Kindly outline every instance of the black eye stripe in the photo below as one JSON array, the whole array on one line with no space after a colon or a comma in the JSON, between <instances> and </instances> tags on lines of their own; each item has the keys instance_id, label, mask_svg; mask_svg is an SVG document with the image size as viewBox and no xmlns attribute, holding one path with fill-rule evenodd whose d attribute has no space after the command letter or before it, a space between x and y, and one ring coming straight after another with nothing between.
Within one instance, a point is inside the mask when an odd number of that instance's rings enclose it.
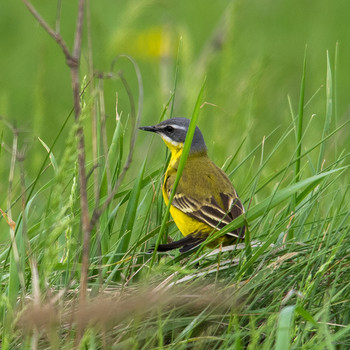
<instances>
[{"instance_id":1,"label":"black eye stripe","mask_svg":"<svg viewBox=\"0 0 350 350\"><path fill-rule=\"evenodd\" d=\"M163 129L167 132L173 132L174 130L174 128L173 127L168 125L169 126L167 126Z\"/></svg>"}]
</instances>

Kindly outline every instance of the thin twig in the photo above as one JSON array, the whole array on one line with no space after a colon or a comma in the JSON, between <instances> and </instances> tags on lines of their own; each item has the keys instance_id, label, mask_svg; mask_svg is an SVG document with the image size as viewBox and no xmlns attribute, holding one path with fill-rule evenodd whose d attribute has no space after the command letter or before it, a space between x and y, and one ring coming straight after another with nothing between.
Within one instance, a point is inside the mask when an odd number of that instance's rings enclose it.
<instances>
[{"instance_id":1,"label":"thin twig","mask_svg":"<svg viewBox=\"0 0 350 350\"><path fill-rule=\"evenodd\" d=\"M60 32L60 28L61 14L61 10L62 0L58 0L57 2L56 19L55 30L56 34L59 34Z\"/></svg>"},{"instance_id":2,"label":"thin twig","mask_svg":"<svg viewBox=\"0 0 350 350\"><path fill-rule=\"evenodd\" d=\"M56 42L61 48L66 58L67 62L72 57L69 51L69 49L67 45L59 33L55 32L41 16L36 10L31 3L27 0L23 0L23 2L28 9L32 14L37 21L44 29Z\"/></svg>"},{"instance_id":3,"label":"thin twig","mask_svg":"<svg viewBox=\"0 0 350 350\"><path fill-rule=\"evenodd\" d=\"M74 105L75 122L79 125L79 120L81 112L80 99L79 61L80 61L84 14L85 6L85 0L79 0L75 37L74 40L73 53L70 53L68 47L60 34L54 31L36 10L28 0L23 0L23 2L38 22L44 29L56 42L62 50L66 58L66 62L70 69L71 75L72 86ZM77 133L78 147L78 160L80 191L80 201L82 217L83 244L82 261L82 266L80 286L80 301L85 303L86 297L87 279L89 260L90 237L91 229L89 217L87 193L87 184L85 164L85 149L84 134L82 126L78 126Z\"/></svg>"},{"instance_id":4,"label":"thin twig","mask_svg":"<svg viewBox=\"0 0 350 350\"><path fill-rule=\"evenodd\" d=\"M85 4L85 0L79 0L78 16L77 20L75 38L74 44L73 55L76 59L80 58L81 50L82 34L83 28L84 14Z\"/></svg>"}]
</instances>

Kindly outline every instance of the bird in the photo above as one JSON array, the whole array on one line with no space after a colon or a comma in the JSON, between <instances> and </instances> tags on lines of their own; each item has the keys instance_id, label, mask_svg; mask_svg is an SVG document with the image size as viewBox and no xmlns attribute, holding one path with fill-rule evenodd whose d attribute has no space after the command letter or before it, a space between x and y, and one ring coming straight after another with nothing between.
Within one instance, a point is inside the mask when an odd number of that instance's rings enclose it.
<instances>
[{"instance_id":1,"label":"bird","mask_svg":"<svg viewBox=\"0 0 350 350\"><path fill-rule=\"evenodd\" d=\"M209 158L206 145L201 130L196 126L188 156L170 207L170 213L177 227L185 238L165 244L158 244L157 252L164 252L179 248L180 253L193 250L206 240L208 236L216 232L244 213L244 207L226 173ZM163 121L155 125L138 127L142 130L155 133L161 137L171 152L170 160L163 179L162 193L165 204L168 205L169 200L177 173L179 162L183 149L190 122L187 118L174 117ZM207 244L210 249L216 247L220 244L229 245L244 239L245 225Z\"/></svg>"}]
</instances>

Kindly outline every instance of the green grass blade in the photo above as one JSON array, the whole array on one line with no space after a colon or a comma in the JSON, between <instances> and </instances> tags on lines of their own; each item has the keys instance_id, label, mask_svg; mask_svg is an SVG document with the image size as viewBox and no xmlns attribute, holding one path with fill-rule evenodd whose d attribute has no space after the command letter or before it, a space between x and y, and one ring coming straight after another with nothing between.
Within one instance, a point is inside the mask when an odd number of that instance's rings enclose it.
<instances>
[{"instance_id":1,"label":"green grass blade","mask_svg":"<svg viewBox=\"0 0 350 350\"><path fill-rule=\"evenodd\" d=\"M297 160L295 164L295 181L297 182L299 181L300 165L301 157L300 159L301 151L301 145L303 129L303 124L304 104L305 86L306 64L306 47L305 49L302 78L301 82L300 93L299 101L298 118L298 127L296 137L296 142L297 146L296 157Z\"/></svg>"},{"instance_id":2,"label":"green grass blade","mask_svg":"<svg viewBox=\"0 0 350 350\"><path fill-rule=\"evenodd\" d=\"M103 169L100 187L100 200L101 204L108 195L109 188L113 188L117 180L120 168L122 154L123 152L122 147L117 147L122 144L123 136L122 129L120 120L118 121L114 131L111 143ZM109 217L111 206L109 206L102 214L100 218L100 233L101 255L104 257L109 252L110 246L110 237L111 233L110 231L113 227L114 220L110 221ZM112 174L111 183L108 185L107 166L113 169ZM101 259L105 263L105 258ZM97 250L95 247L94 249L96 252ZM119 197L121 195L118 193Z\"/></svg>"},{"instance_id":3,"label":"green grass blade","mask_svg":"<svg viewBox=\"0 0 350 350\"><path fill-rule=\"evenodd\" d=\"M295 174L295 180L296 184L300 179L301 155L302 142L303 128L303 120L304 106L305 86L306 64L306 48L305 48L303 68L302 78L301 82L300 93L299 103L298 116L298 127L296 137L296 143L297 147L296 151ZM292 199L290 211L294 212L296 204L297 193L296 192ZM294 239L294 231L292 227L288 233L288 239Z\"/></svg>"},{"instance_id":4,"label":"green grass blade","mask_svg":"<svg viewBox=\"0 0 350 350\"><path fill-rule=\"evenodd\" d=\"M44 141L39 137L38 138L39 140L48 153L50 160L52 166L56 175L58 174L58 166L55 157L53 153Z\"/></svg>"},{"instance_id":5,"label":"green grass blade","mask_svg":"<svg viewBox=\"0 0 350 350\"><path fill-rule=\"evenodd\" d=\"M135 220L137 207L138 204L141 187L146 161L146 159L143 163L139 172L133 188L130 194L130 196L124 217L122 222L119 236L120 240L118 248L116 253L122 253L126 252L129 246L130 241L133 228Z\"/></svg>"},{"instance_id":6,"label":"green grass blade","mask_svg":"<svg viewBox=\"0 0 350 350\"><path fill-rule=\"evenodd\" d=\"M50 151L47 155L42 163L40 168L31 187L30 191L27 197L27 201L30 199L33 193L37 183L45 167L46 163L50 156L50 154L54 148L67 124L70 118L74 111L73 107L68 114L57 134L57 135L52 143L51 147L49 147Z\"/></svg>"},{"instance_id":7,"label":"green grass blade","mask_svg":"<svg viewBox=\"0 0 350 350\"><path fill-rule=\"evenodd\" d=\"M337 102L338 98L337 90L338 80L338 67L339 47L339 42L337 42L336 45L335 49L334 66L334 81L333 86L334 92L333 97L334 95L333 101L334 99L334 124L336 128L338 124L338 106ZM338 146L338 140L336 140L335 145L335 153L337 156Z\"/></svg>"},{"instance_id":8,"label":"green grass blade","mask_svg":"<svg viewBox=\"0 0 350 350\"><path fill-rule=\"evenodd\" d=\"M281 203L289 198L302 189L307 188L311 191L323 180L327 177L334 174L339 171L343 171L349 167L342 167L323 173L319 174L293 184L289 186L278 191L265 199L247 211L245 215L247 221L250 222L265 214L270 210ZM213 241L219 237L238 228L244 224L245 218L241 215L215 234L210 236L204 243L206 244Z\"/></svg>"},{"instance_id":9,"label":"green grass blade","mask_svg":"<svg viewBox=\"0 0 350 350\"><path fill-rule=\"evenodd\" d=\"M190 149L197 122L199 116L199 112L202 101L203 92L204 92L205 81L204 81L199 92L195 106L187 133L182 154L179 163L176 177L174 183L173 187L172 192L169 198L169 202L166 209L158 236L150 265L151 268L154 262L157 252L157 248L160 243L165 227L170 211L171 203L175 194L176 188L180 180Z\"/></svg>"},{"instance_id":10,"label":"green grass blade","mask_svg":"<svg viewBox=\"0 0 350 350\"><path fill-rule=\"evenodd\" d=\"M294 314L295 310L295 306L288 306L284 308L283 308L280 313L279 315L277 328L276 333L276 339L275 350L286 350L290 348L291 341L290 336L293 323Z\"/></svg>"},{"instance_id":11,"label":"green grass blade","mask_svg":"<svg viewBox=\"0 0 350 350\"><path fill-rule=\"evenodd\" d=\"M295 310L297 314L298 313L301 316L307 321L311 323L313 326L318 327L318 323L316 321L312 316L307 310L300 306L297 306Z\"/></svg>"},{"instance_id":12,"label":"green grass blade","mask_svg":"<svg viewBox=\"0 0 350 350\"><path fill-rule=\"evenodd\" d=\"M335 135L338 132L345 128L346 125L350 123L350 120L347 120L324 138L316 143L311 147L303 153L301 154L300 158L302 158L308 155L325 141L329 139L330 137ZM269 184L272 180L277 178L280 175L286 172L286 171L285 167L275 173L256 190L256 193L258 193ZM293 164L297 161L295 160L290 163L291 166Z\"/></svg>"},{"instance_id":13,"label":"green grass blade","mask_svg":"<svg viewBox=\"0 0 350 350\"><path fill-rule=\"evenodd\" d=\"M3 130L0 135L0 156L1 156L3 145L2 147L3 141Z\"/></svg>"},{"instance_id":14,"label":"green grass blade","mask_svg":"<svg viewBox=\"0 0 350 350\"><path fill-rule=\"evenodd\" d=\"M333 92L332 73L331 68L328 51L327 52L327 67L326 90L326 114L323 131L322 138L324 139L329 131L329 130L331 123L333 107ZM320 145L320 150L318 159L317 170L320 171L322 167L323 161L324 159L326 143L324 142Z\"/></svg>"}]
</instances>

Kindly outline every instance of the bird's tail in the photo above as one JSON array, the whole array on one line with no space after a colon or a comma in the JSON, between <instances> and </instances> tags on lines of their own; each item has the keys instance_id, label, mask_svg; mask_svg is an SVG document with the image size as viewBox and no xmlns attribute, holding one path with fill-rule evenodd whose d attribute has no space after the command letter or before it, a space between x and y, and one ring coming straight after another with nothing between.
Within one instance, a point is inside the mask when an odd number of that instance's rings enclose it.
<instances>
[{"instance_id":1,"label":"bird's tail","mask_svg":"<svg viewBox=\"0 0 350 350\"><path fill-rule=\"evenodd\" d=\"M182 254L183 253L195 248L200 245L204 240L205 242L205 238L190 234L183 238L182 239L165 244L159 244L157 250L159 252L164 252L175 249L182 248L179 250ZM151 252L154 250L154 246L153 248L148 251Z\"/></svg>"}]
</instances>

